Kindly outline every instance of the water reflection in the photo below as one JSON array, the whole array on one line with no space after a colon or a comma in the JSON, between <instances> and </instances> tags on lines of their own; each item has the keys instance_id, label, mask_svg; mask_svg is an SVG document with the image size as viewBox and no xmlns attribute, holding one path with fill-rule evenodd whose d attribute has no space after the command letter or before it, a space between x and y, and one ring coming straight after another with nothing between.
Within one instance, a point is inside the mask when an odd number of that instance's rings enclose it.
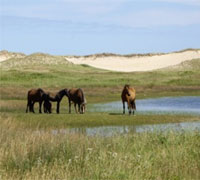
<instances>
[{"instance_id":1,"label":"water reflection","mask_svg":"<svg viewBox=\"0 0 200 180\"><path fill-rule=\"evenodd\" d=\"M137 100L136 101L137 110L136 113L165 114L193 114L200 115L200 96L185 96L183 97L170 97L156 98ZM95 112L111 112L109 113L116 112L122 112L122 105L121 101L115 101L117 102L113 102L101 104L96 104L92 107L91 107L90 111ZM127 108L126 111L127 113Z\"/></svg>"},{"instance_id":2,"label":"water reflection","mask_svg":"<svg viewBox=\"0 0 200 180\"><path fill-rule=\"evenodd\" d=\"M174 131L178 132L185 131L196 131L200 132L200 122L184 122L180 123L174 123L160 124L148 125L122 126L111 126L93 127L71 128L65 129L53 130L52 133L56 135L57 134L81 134L89 136L112 136L122 134L120 135L127 134L139 133L148 132L163 132Z\"/></svg>"}]
</instances>

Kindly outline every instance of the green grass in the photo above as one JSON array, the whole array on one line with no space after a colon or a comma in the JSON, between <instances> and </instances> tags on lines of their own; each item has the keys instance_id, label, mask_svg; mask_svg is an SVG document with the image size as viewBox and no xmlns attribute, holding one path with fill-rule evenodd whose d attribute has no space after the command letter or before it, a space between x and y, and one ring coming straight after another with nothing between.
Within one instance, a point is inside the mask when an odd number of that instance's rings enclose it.
<instances>
[{"instance_id":1,"label":"green grass","mask_svg":"<svg viewBox=\"0 0 200 180\"><path fill-rule=\"evenodd\" d=\"M38 104L35 108L36 114L25 113L27 91L32 88L42 88L48 91L55 92L63 88L80 87L84 89L88 104L88 109L94 103L120 100L120 94L124 84L130 84L135 87L137 93L136 97L141 98L165 96L200 95L200 72L199 70L200 60L194 60L175 67L157 71L149 72L125 73L107 71L93 68L86 65L73 65L65 61L63 57L59 57L41 54L34 54L24 58L14 58L1 63L0 76L1 80L0 93L0 125L0 179L70 179L74 180L101 179L120 180L124 179L128 180L137 179L168 179L175 180L200 179L200 134L198 131L190 132L146 133L138 134L118 135L110 137L89 137L82 134L53 134L51 130L75 127L86 127L130 125L184 122L189 122L200 121L200 116L180 115L141 115L131 116L118 114L98 113L87 112L85 115L68 114L67 98L64 98L61 104L61 114L55 114L55 104L53 104L53 114L38 114Z\"/></svg>"},{"instance_id":2,"label":"green grass","mask_svg":"<svg viewBox=\"0 0 200 180\"><path fill-rule=\"evenodd\" d=\"M118 179L130 180L135 179L181 179L200 179L200 132L186 132L178 133L172 132L164 133L156 133L129 134L123 136L117 135L113 137L88 137L83 135L73 134L52 134L52 129L43 130L37 129L31 129L23 127L8 117L1 120L0 133L0 178L3 179L75 179L109 179L113 180Z\"/></svg>"},{"instance_id":3,"label":"green grass","mask_svg":"<svg viewBox=\"0 0 200 180\"><path fill-rule=\"evenodd\" d=\"M133 116L118 114L96 113L88 113L83 115L71 114L50 114L52 115L46 114L35 114L15 113L10 113L6 112L8 113L2 113L2 118L12 118L12 122L13 121L17 123L21 126L27 128L33 129L38 128L43 129L54 128L58 128L81 127L86 127L109 126L132 125L151 124L168 123L189 122L200 121L200 117L199 116L183 115L137 115Z\"/></svg>"},{"instance_id":4,"label":"green grass","mask_svg":"<svg viewBox=\"0 0 200 180\"><path fill-rule=\"evenodd\" d=\"M114 100L119 100L121 91L124 84L130 84L135 87L137 94L137 98L143 98L157 96L165 96L188 95L200 95L200 71L195 68L200 61L194 59L195 63L190 62L191 65L189 69L182 70L164 70L148 72L144 72L126 73L106 71L82 65L62 64L64 65L48 64L14 67L9 69L1 68L1 85L0 89L1 95L1 99L26 99L26 94L29 89L40 87L48 91L53 91L55 92L63 88L81 87L85 91L87 98L90 102L102 102ZM192 70L191 66L194 67Z\"/></svg>"}]
</instances>

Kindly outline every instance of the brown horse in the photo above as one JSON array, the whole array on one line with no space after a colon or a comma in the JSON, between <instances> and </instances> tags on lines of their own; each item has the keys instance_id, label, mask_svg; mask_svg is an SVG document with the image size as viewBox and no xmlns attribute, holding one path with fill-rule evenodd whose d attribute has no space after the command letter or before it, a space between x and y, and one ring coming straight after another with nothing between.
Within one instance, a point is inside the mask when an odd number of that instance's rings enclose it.
<instances>
[{"instance_id":1,"label":"brown horse","mask_svg":"<svg viewBox=\"0 0 200 180\"><path fill-rule=\"evenodd\" d=\"M49 113L49 115L52 111L52 105L50 101L49 100L45 100L43 104L44 112L45 113Z\"/></svg>"},{"instance_id":2,"label":"brown horse","mask_svg":"<svg viewBox=\"0 0 200 180\"><path fill-rule=\"evenodd\" d=\"M133 110L133 114L134 114L134 110L136 110L136 106L135 101L136 93L135 89L129 86L130 85L125 85L122 91L121 97L123 105L123 114L125 114L125 103L126 101L128 105L129 115L131 114L131 110Z\"/></svg>"},{"instance_id":3,"label":"brown horse","mask_svg":"<svg viewBox=\"0 0 200 180\"><path fill-rule=\"evenodd\" d=\"M69 101L69 113L71 113L71 100L74 104L74 106L76 113L82 113L81 114L85 113L86 105L86 100L82 89L78 88L80 89L73 88L68 91L69 95L68 99ZM76 105L78 104L78 112L77 111Z\"/></svg>"},{"instance_id":4,"label":"brown horse","mask_svg":"<svg viewBox=\"0 0 200 180\"><path fill-rule=\"evenodd\" d=\"M57 102L57 110L56 108L57 114L59 114L60 104L61 101L63 97L63 96L67 95L65 96L69 97L68 93L68 89L63 89L61 90L55 94L54 95L50 93L49 92L48 96L49 94L48 99L49 100L53 102Z\"/></svg>"},{"instance_id":5,"label":"brown horse","mask_svg":"<svg viewBox=\"0 0 200 180\"><path fill-rule=\"evenodd\" d=\"M27 98L27 105L26 112L27 114L29 108L29 112L31 112L35 113L34 110L34 106L35 102L39 102L39 113L42 113L41 108L43 101L47 99L48 97L48 95L40 88L38 89L32 89L28 91Z\"/></svg>"}]
</instances>

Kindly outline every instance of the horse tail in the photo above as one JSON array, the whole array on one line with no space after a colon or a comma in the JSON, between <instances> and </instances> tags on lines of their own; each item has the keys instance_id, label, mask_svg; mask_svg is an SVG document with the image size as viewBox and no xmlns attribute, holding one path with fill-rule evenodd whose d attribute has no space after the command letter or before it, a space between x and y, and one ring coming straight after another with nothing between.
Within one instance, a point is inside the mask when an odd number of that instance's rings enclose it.
<instances>
[{"instance_id":1,"label":"horse tail","mask_svg":"<svg viewBox=\"0 0 200 180\"><path fill-rule=\"evenodd\" d=\"M136 107L135 100L132 100L131 103L132 108L136 110Z\"/></svg>"}]
</instances>

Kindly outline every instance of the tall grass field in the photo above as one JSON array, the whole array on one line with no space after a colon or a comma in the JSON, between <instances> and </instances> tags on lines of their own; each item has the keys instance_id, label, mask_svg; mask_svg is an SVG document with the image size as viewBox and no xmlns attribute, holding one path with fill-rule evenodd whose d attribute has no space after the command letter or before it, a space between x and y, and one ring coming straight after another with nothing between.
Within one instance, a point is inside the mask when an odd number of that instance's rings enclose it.
<instances>
[{"instance_id":1,"label":"tall grass field","mask_svg":"<svg viewBox=\"0 0 200 180\"><path fill-rule=\"evenodd\" d=\"M70 88L75 87L83 89L87 99L87 109L91 108L93 104L120 100L120 95L124 84L131 84L136 90L136 96L138 99L151 97L172 96L200 96L200 59L195 59L175 67L149 72L125 73L102 70L90 67L86 65L75 65L67 62L65 58L61 56L54 56L43 54L34 54L28 56L22 55L10 58L10 59L0 63L1 68L0 73L1 79L0 96L0 179L8 179L47 180L51 179L60 180L145 180L200 180L200 134L199 130L189 131L178 131L133 133L129 133L122 135L118 134L111 136L91 136L81 133L63 133L65 129L72 128L133 125L187 122L200 122L200 116L179 114L169 115L157 115L139 114L133 116L118 114L112 115L107 113L93 112L86 110L86 114L76 114L72 110L72 114L68 114L68 102L66 97L62 99L60 114L56 114L56 104L53 103L53 114L38 114L38 105L35 106L35 114L25 112L27 101L27 91L32 88L40 88L50 92L56 92L64 88Z\"/></svg>"}]
</instances>

